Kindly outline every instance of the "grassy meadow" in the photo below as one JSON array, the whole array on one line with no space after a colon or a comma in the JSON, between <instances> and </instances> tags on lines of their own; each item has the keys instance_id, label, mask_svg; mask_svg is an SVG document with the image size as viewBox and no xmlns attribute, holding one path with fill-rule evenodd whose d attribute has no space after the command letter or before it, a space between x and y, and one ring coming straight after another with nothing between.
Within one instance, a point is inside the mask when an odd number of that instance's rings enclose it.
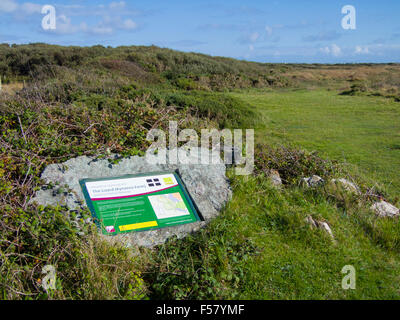
<instances>
[{"instance_id":1,"label":"grassy meadow","mask_svg":"<svg viewBox=\"0 0 400 320\"><path fill-rule=\"evenodd\" d=\"M262 117L263 123L256 131L256 141L261 142L297 145L309 150L316 150L325 156L347 164L355 171L370 179L371 183L375 182L385 186L393 196L400 196L400 130L400 110L399 103L393 100L379 97L341 95L336 91L321 89L309 90L305 89L291 90L255 90L231 93L232 95L251 104Z\"/></svg>"},{"instance_id":2,"label":"grassy meadow","mask_svg":"<svg viewBox=\"0 0 400 320\"><path fill-rule=\"evenodd\" d=\"M363 299L400 299L400 224L398 219L378 218L370 209L371 204L381 198L400 207L400 64L317 65L262 64L151 47L64 47L39 44L9 46L0 44L0 72L4 89L0 97L0 299ZM145 135L153 127L167 129L169 120L179 121L180 128L254 128L256 133L255 170L250 176L236 176L231 168L228 173L234 196L218 217L204 229L182 240L173 239L153 249L129 248L103 241L98 235L96 228L81 219L79 227L70 221L75 214L64 207L39 206L28 203L35 191L47 187L39 177L46 166L82 155L104 157L110 152L125 156L142 155L149 145ZM302 178L318 174L326 180L343 177L358 183L361 195L329 190L325 187L305 188L299 184ZM56 266L56 290L44 291L42 268L49 264ZM356 271L356 289L342 289L342 267L352 264ZM309 216L330 226L334 239L319 228L311 228L305 219ZM271 184L268 173L272 169L278 171L284 184L278 189ZM90 213L80 212L85 218Z\"/></svg>"},{"instance_id":3,"label":"grassy meadow","mask_svg":"<svg viewBox=\"0 0 400 320\"><path fill-rule=\"evenodd\" d=\"M360 206L353 198L346 205L328 197L323 189L307 191L295 185L280 191L271 185L265 176L236 177L232 172L230 176L234 192L233 198L224 211L202 235L183 242L182 248L190 244L189 249L183 249L189 260L193 261L192 244L208 242L208 246L199 248L198 264L209 263L213 277L212 290L201 298L252 299L398 299L400 295L399 257L400 231L398 220L379 220L364 206ZM317 150L321 156L337 160L351 178L385 190L391 200L398 201L400 182L398 174L400 167L400 150L396 147L400 142L400 107L398 102L382 97L340 95L340 91L301 88L297 89L263 89L235 90L228 95L250 104L260 120L256 124L256 143L271 145L287 145L312 151ZM357 290L342 290L341 283L343 265L355 265L357 272ZM335 235L335 241L321 231L311 230L303 218L308 215L329 223ZM177 291L164 291L159 297L179 298L182 284L177 277L173 277L179 284ZM186 298L191 298L195 268L190 268L188 277ZM241 243L239 251L232 244ZM179 245L174 241L171 246Z\"/></svg>"}]
</instances>

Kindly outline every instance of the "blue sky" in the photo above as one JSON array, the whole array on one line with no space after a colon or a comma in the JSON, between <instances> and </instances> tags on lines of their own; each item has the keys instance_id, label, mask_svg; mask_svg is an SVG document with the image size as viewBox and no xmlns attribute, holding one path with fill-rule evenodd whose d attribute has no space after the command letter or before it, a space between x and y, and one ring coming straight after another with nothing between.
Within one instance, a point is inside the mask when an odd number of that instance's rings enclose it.
<instances>
[{"instance_id":1,"label":"blue sky","mask_svg":"<svg viewBox=\"0 0 400 320\"><path fill-rule=\"evenodd\" d=\"M184 1L176 0L136 1L104 0L95 1L77 0L73 1L57 0L0 0L0 43L21 43L42 42L54 44L87 46L99 44L106 46L133 45L155 45L174 49L262 62L327 63L360 62L400 62L400 0L383 0L377 1L365 0L325 1L309 0L217 1ZM341 10L344 5L353 5L356 10L356 30L343 30L341 23L343 16ZM56 30L43 30L41 26L44 15L41 11L43 5L53 5L56 9Z\"/></svg>"}]
</instances>

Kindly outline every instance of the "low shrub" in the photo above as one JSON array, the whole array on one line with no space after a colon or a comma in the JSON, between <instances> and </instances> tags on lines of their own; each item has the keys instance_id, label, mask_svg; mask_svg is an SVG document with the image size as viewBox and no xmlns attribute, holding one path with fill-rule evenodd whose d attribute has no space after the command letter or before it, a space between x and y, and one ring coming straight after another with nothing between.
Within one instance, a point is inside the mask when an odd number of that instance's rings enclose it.
<instances>
[{"instance_id":1,"label":"low shrub","mask_svg":"<svg viewBox=\"0 0 400 320\"><path fill-rule=\"evenodd\" d=\"M145 297L146 289L135 261L130 255L129 250L100 241L97 237L92 236L93 226L84 222L87 213L79 220L75 220L74 214L67 212L61 208L40 207L25 210L9 207L3 207L0 225L0 231L2 238L0 245L0 293L3 299L140 299ZM43 285L47 283L45 266L54 266L55 274L55 289L45 289ZM88 235L83 236L83 232Z\"/></svg>"},{"instance_id":2,"label":"low shrub","mask_svg":"<svg viewBox=\"0 0 400 320\"><path fill-rule=\"evenodd\" d=\"M188 110L194 115L203 118L207 118L217 122L221 128L253 128L257 122L258 118L255 111L253 111L250 105L236 98L231 97L221 93L217 93L198 91L193 91L191 92L176 92L165 96L165 101L167 105L175 106L179 108L183 108Z\"/></svg>"},{"instance_id":3,"label":"low shrub","mask_svg":"<svg viewBox=\"0 0 400 320\"><path fill-rule=\"evenodd\" d=\"M250 239L243 239L239 241L234 239L228 240L214 235L210 236L204 231L192 237L188 237L183 240L171 240L165 245L159 247L154 255L149 268L145 276L145 280L149 284L150 298L155 299L221 299L233 297L240 292L244 276L243 263L258 253L259 249Z\"/></svg>"},{"instance_id":4,"label":"low shrub","mask_svg":"<svg viewBox=\"0 0 400 320\"><path fill-rule=\"evenodd\" d=\"M274 147L267 145L257 145L255 152L255 174L263 172L262 173L268 174L271 169L277 170L284 184L298 184L299 180L304 177L309 177L313 175L317 175L326 178L332 176L338 169L338 163L334 161L324 159L319 157L317 153L284 146Z\"/></svg>"}]
</instances>

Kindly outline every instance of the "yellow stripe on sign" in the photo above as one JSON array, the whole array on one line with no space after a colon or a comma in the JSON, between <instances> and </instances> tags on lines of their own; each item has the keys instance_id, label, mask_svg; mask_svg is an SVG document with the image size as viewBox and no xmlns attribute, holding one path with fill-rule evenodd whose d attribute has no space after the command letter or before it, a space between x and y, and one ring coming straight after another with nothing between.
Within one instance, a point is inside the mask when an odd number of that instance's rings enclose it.
<instances>
[{"instance_id":1,"label":"yellow stripe on sign","mask_svg":"<svg viewBox=\"0 0 400 320\"><path fill-rule=\"evenodd\" d=\"M148 222L138 223L134 224L119 226L120 231L126 231L138 229L150 227L153 227L158 226L157 221L150 221Z\"/></svg>"}]
</instances>

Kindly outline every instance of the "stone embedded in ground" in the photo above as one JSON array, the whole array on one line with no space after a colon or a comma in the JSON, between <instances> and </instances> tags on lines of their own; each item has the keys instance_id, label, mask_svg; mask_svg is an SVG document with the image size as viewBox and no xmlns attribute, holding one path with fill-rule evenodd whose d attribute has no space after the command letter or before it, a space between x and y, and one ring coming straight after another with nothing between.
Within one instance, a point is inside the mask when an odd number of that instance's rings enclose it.
<instances>
[{"instance_id":1,"label":"stone embedded in ground","mask_svg":"<svg viewBox=\"0 0 400 320\"><path fill-rule=\"evenodd\" d=\"M316 222L314 220L309 214L305 219L306 222L312 227L317 228L318 226Z\"/></svg>"},{"instance_id":2,"label":"stone embedded in ground","mask_svg":"<svg viewBox=\"0 0 400 320\"><path fill-rule=\"evenodd\" d=\"M341 179L333 179L330 181L330 185L331 189L336 190L342 190L351 194L357 194L357 195L361 194L359 187L353 183L343 178L339 178Z\"/></svg>"},{"instance_id":3,"label":"stone embedded in ground","mask_svg":"<svg viewBox=\"0 0 400 320\"><path fill-rule=\"evenodd\" d=\"M324 183L324 179L316 175L311 176L313 177L302 178L301 183L303 186L308 187L316 187L323 184Z\"/></svg>"},{"instance_id":4,"label":"stone embedded in ground","mask_svg":"<svg viewBox=\"0 0 400 320\"><path fill-rule=\"evenodd\" d=\"M382 201L374 203L371 207L371 211L372 209L378 216L383 217L394 217L399 215L400 213L400 209L387 202L383 201Z\"/></svg>"},{"instance_id":5,"label":"stone embedded in ground","mask_svg":"<svg viewBox=\"0 0 400 320\"><path fill-rule=\"evenodd\" d=\"M282 185L282 181L279 172L276 170L271 169L269 172L268 177L271 182L274 186L278 187Z\"/></svg>"},{"instance_id":6,"label":"stone embedded in ground","mask_svg":"<svg viewBox=\"0 0 400 320\"><path fill-rule=\"evenodd\" d=\"M324 230L333 240L334 238L334 236L332 231L330 227L327 223L323 221L319 221L314 219L309 215L305 218L305 220L311 227L312 228L318 228Z\"/></svg>"},{"instance_id":7,"label":"stone embedded in ground","mask_svg":"<svg viewBox=\"0 0 400 320\"><path fill-rule=\"evenodd\" d=\"M330 238L334 238L332 231L329 225L325 222L319 222L319 227L329 234L332 237Z\"/></svg>"},{"instance_id":8,"label":"stone embedded in ground","mask_svg":"<svg viewBox=\"0 0 400 320\"><path fill-rule=\"evenodd\" d=\"M117 164L112 164L106 159L101 160L91 157L83 156L69 160L61 164L54 164L47 166L41 176L47 185L51 185L55 187L39 190L31 201L40 205L65 206L71 210L85 209L86 205L79 182L80 179L87 178L113 177L132 174L161 171L173 171L178 169L181 177L189 192L199 209L204 220L197 222L173 227L147 231L126 233L113 236L100 235L108 240L121 242L128 246L141 246L150 247L164 243L168 239L174 236L182 238L189 234L197 231L205 226L214 218L218 216L219 212L231 198L232 194L226 174L226 167L218 155L209 155L215 158L210 164L200 164L202 148L192 148L193 153L187 153L189 161L184 164L168 164L169 155L167 151L167 164L149 164L144 157L137 156L123 159ZM118 155L111 155L110 159L115 159Z\"/></svg>"}]
</instances>

